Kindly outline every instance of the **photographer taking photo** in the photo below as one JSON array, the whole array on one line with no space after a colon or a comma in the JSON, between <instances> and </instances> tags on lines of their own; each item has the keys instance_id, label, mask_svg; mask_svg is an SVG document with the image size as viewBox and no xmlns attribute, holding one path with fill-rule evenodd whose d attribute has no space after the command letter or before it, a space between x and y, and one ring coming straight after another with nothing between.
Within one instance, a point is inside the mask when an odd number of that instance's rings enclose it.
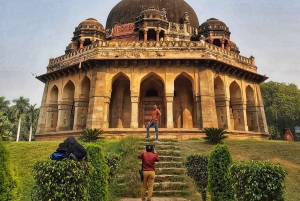
<instances>
[{"instance_id":1,"label":"photographer taking photo","mask_svg":"<svg viewBox=\"0 0 300 201\"><path fill-rule=\"evenodd\" d=\"M138 158L142 160L143 179L142 184L141 193L142 201L146 201L146 191L148 185L148 196L147 201L151 201L152 199L153 188L155 175L155 162L158 162L159 160L156 150L153 145L146 145L146 151L138 155Z\"/></svg>"}]
</instances>

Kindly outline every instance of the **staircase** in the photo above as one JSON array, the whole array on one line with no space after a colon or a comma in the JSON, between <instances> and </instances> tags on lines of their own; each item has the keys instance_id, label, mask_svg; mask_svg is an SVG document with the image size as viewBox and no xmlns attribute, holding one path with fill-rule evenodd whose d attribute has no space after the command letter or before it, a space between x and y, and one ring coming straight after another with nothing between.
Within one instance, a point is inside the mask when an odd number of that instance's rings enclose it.
<instances>
[{"instance_id":1,"label":"staircase","mask_svg":"<svg viewBox=\"0 0 300 201\"><path fill-rule=\"evenodd\" d=\"M153 139L151 140L146 139L142 141L141 151L145 149L145 145L152 144L150 145L155 145L160 161L156 163L156 176L154 182L154 188L153 197L168 197L170 196L175 197L183 197L188 195L188 184L186 180L185 169L182 162L185 160L181 156L180 148L177 139L160 139L160 141L156 143L153 142Z\"/></svg>"}]
</instances>

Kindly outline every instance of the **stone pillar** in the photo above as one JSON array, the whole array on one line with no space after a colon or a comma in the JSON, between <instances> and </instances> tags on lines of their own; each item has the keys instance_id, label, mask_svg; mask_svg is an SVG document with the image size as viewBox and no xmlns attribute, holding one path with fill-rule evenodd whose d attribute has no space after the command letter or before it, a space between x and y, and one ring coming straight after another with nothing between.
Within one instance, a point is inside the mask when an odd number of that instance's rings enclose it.
<instances>
[{"instance_id":1,"label":"stone pillar","mask_svg":"<svg viewBox=\"0 0 300 201\"><path fill-rule=\"evenodd\" d=\"M74 123L73 130L81 130L86 128L87 117L88 111L88 107L89 103L88 99L84 99L86 100L75 100L75 108Z\"/></svg>"},{"instance_id":2,"label":"stone pillar","mask_svg":"<svg viewBox=\"0 0 300 201\"><path fill-rule=\"evenodd\" d=\"M224 49L225 49L225 39L221 38L223 39L220 39L221 44L221 48Z\"/></svg>"},{"instance_id":3,"label":"stone pillar","mask_svg":"<svg viewBox=\"0 0 300 201\"><path fill-rule=\"evenodd\" d=\"M47 107L46 102L47 102L47 98L49 82L48 80L45 84L42 100L40 109L38 122L37 127L36 134L41 134L45 132L46 120L47 111Z\"/></svg>"},{"instance_id":4,"label":"stone pillar","mask_svg":"<svg viewBox=\"0 0 300 201\"><path fill-rule=\"evenodd\" d=\"M131 110L131 128L138 128L138 94L131 94L131 105L132 103Z\"/></svg>"},{"instance_id":5,"label":"stone pillar","mask_svg":"<svg viewBox=\"0 0 300 201\"><path fill-rule=\"evenodd\" d=\"M117 107L118 117L118 128L123 128L123 121L122 123L123 119L123 114L122 116L123 112L123 102L119 102L121 103L117 103Z\"/></svg>"},{"instance_id":6,"label":"stone pillar","mask_svg":"<svg viewBox=\"0 0 300 201\"><path fill-rule=\"evenodd\" d=\"M160 31L158 29L156 32L156 41L159 41L159 35Z\"/></svg>"},{"instance_id":7,"label":"stone pillar","mask_svg":"<svg viewBox=\"0 0 300 201\"><path fill-rule=\"evenodd\" d=\"M84 39L80 39L80 47L78 48L83 48L84 43Z\"/></svg>"},{"instance_id":8,"label":"stone pillar","mask_svg":"<svg viewBox=\"0 0 300 201\"><path fill-rule=\"evenodd\" d=\"M72 102L62 101L58 103L58 120L57 129L55 130L60 131L71 130L71 118Z\"/></svg>"},{"instance_id":9,"label":"stone pillar","mask_svg":"<svg viewBox=\"0 0 300 201\"><path fill-rule=\"evenodd\" d=\"M230 115L229 104L229 99L223 98L219 99L216 99L216 107L218 122L218 126L219 128L223 128L223 127L230 130L233 128L231 128Z\"/></svg>"},{"instance_id":10,"label":"stone pillar","mask_svg":"<svg viewBox=\"0 0 300 201\"><path fill-rule=\"evenodd\" d=\"M247 124L249 131L255 131L259 132L260 131L258 117L258 110L259 108L255 106L247 106Z\"/></svg>"},{"instance_id":11,"label":"stone pillar","mask_svg":"<svg viewBox=\"0 0 300 201\"><path fill-rule=\"evenodd\" d=\"M237 102L232 102L233 115L234 119L234 130L248 131L248 127L245 122L247 122L246 113L246 105L241 101L235 101Z\"/></svg>"},{"instance_id":12,"label":"stone pillar","mask_svg":"<svg viewBox=\"0 0 300 201\"><path fill-rule=\"evenodd\" d=\"M167 123L166 127L169 128L174 128L173 113L173 96L166 96L167 114Z\"/></svg>"},{"instance_id":13,"label":"stone pillar","mask_svg":"<svg viewBox=\"0 0 300 201\"><path fill-rule=\"evenodd\" d=\"M144 30L144 41L147 41L147 32L148 31Z\"/></svg>"},{"instance_id":14,"label":"stone pillar","mask_svg":"<svg viewBox=\"0 0 300 201\"><path fill-rule=\"evenodd\" d=\"M216 112L215 98L214 91L214 74L212 70L208 68L204 67L200 67L199 72L199 79L200 83L199 84L200 88L199 89L200 93L201 109L201 115L202 123L201 128L212 127L218 127L218 122Z\"/></svg>"},{"instance_id":15,"label":"stone pillar","mask_svg":"<svg viewBox=\"0 0 300 201\"><path fill-rule=\"evenodd\" d=\"M229 43L228 43L225 48L227 51L230 51L230 47Z\"/></svg>"},{"instance_id":16,"label":"stone pillar","mask_svg":"<svg viewBox=\"0 0 300 201\"><path fill-rule=\"evenodd\" d=\"M168 36L165 32L164 37L164 41L167 41Z\"/></svg>"},{"instance_id":17,"label":"stone pillar","mask_svg":"<svg viewBox=\"0 0 300 201\"><path fill-rule=\"evenodd\" d=\"M48 132L55 132L56 130L58 118L58 105L56 104L49 104L47 107L46 124L46 126L45 131Z\"/></svg>"},{"instance_id":18,"label":"stone pillar","mask_svg":"<svg viewBox=\"0 0 300 201\"><path fill-rule=\"evenodd\" d=\"M75 52L78 48L77 41L73 41L73 49Z\"/></svg>"},{"instance_id":19,"label":"stone pillar","mask_svg":"<svg viewBox=\"0 0 300 201\"><path fill-rule=\"evenodd\" d=\"M195 119L196 123L195 126L196 128L200 128L202 124L201 113L201 108L200 95L196 95L194 98L194 102L196 106L196 121Z\"/></svg>"},{"instance_id":20,"label":"stone pillar","mask_svg":"<svg viewBox=\"0 0 300 201\"><path fill-rule=\"evenodd\" d=\"M214 39L213 38L209 38L209 43L212 44L213 44Z\"/></svg>"}]
</instances>

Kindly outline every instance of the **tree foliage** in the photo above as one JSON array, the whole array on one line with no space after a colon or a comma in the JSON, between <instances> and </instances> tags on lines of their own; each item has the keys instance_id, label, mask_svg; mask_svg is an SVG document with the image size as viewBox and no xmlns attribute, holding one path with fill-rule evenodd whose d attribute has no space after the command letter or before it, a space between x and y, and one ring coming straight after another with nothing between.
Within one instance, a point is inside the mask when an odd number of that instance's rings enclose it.
<instances>
[{"instance_id":1,"label":"tree foliage","mask_svg":"<svg viewBox=\"0 0 300 201\"><path fill-rule=\"evenodd\" d=\"M33 174L34 174L35 183L34 187L32 191L32 200L41 201L49 201L47 200L56 201L85 201L89 200L88 187L89 189L89 179L91 174L93 170L92 166L88 163L84 161L77 161L66 159L62 161L38 161L34 166Z\"/></svg>"},{"instance_id":2,"label":"tree foliage","mask_svg":"<svg viewBox=\"0 0 300 201\"><path fill-rule=\"evenodd\" d=\"M197 189L200 194L201 192L202 198L202 200L205 201L206 199L206 189L208 182L208 172L207 168L208 164L208 155L200 154L191 154L186 157L186 162L184 162L184 164L187 170L187 175L193 179Z\"/></svg>"},{"instance_id":3,"label":"tree foliage","mask_svg":"<svg viewBox=\"0 0 300 201\"><path fill-rule=\"evenodd\" d=\"M232 163L232 159L231 155L227 146L219 144L215 146L210 154L208 164L208 189L211 196L211 200L214 201L230 201L234 200L234 192L232 184L232 181L229 175L229 168Z\"/></svg>"},{"instance_id":4,"label":"tree foliage","mask_svg":"<svg viewBox=\"0 0 300 201\"><path fill-rule=\"evenodd\" d=\"M246 162L242 161L234 164L230 167L230 171L233 182L237 200L240 201L270 201L268 200L277 201L284 201L284 191L285 187L284 183L287 172L278 164L273 164L268 161L263 161L259 162L253 161Z\"/></svg>"},{"instance_id":5,"label":"tree foliage","mask_svg":"<svg viewBox=\"0 0 300 201\"><path fill-rule=\"evenodd\" d=\"M290 128L292 132L296 126L299 126L300 118L300 91L295 84L288 84L269 81L271 82L263 83L260 86L264 104L265 111L267 122L271 136L271 139L282 139L284 128Z\"/></svg>"},{"instance_id":6,"label":"tree foliage","mask_svg":"<svg viewBox=\"0 0 300 201\"><path fill-rule=\"evenodd\" d=\"M89 161L94 168L95 171L93 172L91 176L89 188L88 190L91 200L104 201L108 200L108 188L109 170L104 157L102 149L100 146L93 145L89 145L87 148L87 157Z\"/></svg>"}]
</instances>

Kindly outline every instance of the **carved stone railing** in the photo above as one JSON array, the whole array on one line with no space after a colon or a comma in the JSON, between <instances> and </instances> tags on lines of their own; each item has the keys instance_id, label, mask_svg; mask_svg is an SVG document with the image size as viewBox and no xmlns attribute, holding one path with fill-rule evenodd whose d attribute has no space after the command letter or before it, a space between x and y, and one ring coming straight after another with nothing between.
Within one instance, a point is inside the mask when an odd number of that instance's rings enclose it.
<instances>
[{"instance_id":1,"label":"carved stone railing","mask_svg":"<svg viewBox=\"0 0 300 201\"><path fill-rule=\"evenodd\" d=\"M98 41L93 44L59 57L55 58L50 58L47 68L47 72L51 72L91 59L111 58L112 59L116 58L121 59L151 59L155 58L164 59L209 59L218 61L253 72L257 73L257 67L255 66L253 57L247 58L236 53L229 51L208 43L200 41L140 41Z\"/></svg>"}]
</instances>

